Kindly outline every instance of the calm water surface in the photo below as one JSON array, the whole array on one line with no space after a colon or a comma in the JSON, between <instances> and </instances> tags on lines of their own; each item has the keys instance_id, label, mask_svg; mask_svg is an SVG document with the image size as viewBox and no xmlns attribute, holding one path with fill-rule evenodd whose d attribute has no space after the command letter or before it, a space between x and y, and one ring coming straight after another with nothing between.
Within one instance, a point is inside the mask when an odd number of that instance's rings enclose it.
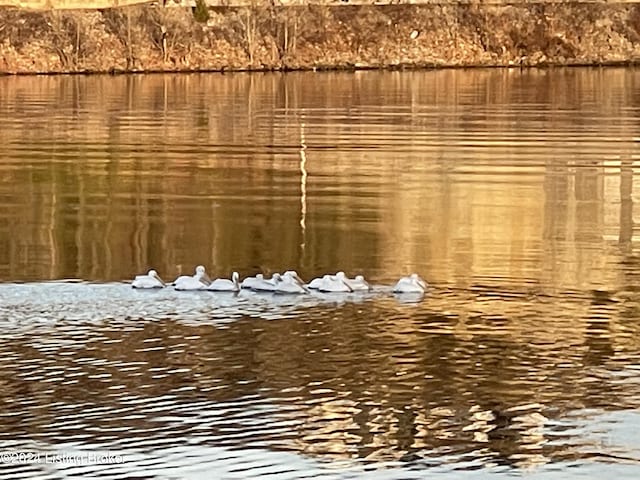
<instances>
[{"instance_id":1,"label":"calm water surface","mask_svg":"<svg viewBox=\"0 0 640 480\"><path fill-rule=\"evenodd\" d=\"M640 471L640 303L639 171L640 72L632 69L573 69L541 71L475 70L471 71L0 78L0 475L4 478L431 478L638 478ZM214 277L296 269L305 278L339 270L367 275L376 288L367 295L291 297L242 293L238 295L133 291L125 281L154 266L168 281L202 262ZM395 279L416 270L433 285L425 298L397 298L388 288ZM78 455L87 461L46 461L46 454ZM117 455L121 462L90 461L97 454Z\"/></svg>"}]
</instances>

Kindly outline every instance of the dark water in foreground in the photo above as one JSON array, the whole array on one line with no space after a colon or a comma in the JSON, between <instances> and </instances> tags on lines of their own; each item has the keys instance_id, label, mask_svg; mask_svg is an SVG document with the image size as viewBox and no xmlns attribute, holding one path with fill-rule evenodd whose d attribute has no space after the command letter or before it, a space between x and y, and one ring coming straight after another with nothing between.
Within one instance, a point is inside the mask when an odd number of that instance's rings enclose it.
<instances>
[{"instance_id":1,"label":"dark water in foreground","mask_svg":"<svg viewBox=\"0 0 640 480\"><path fill-rule=\"evenodd\" d=\"M640 268L636 221L640 73L630 69L541 71L467 71L262 75L220 75L68 78L0 78L0 281L0 475L4 478L430 478L637 478L640 474ZM200 263L216 276L296 269L306 278L338 270L364 274L377 286L371 294L289 296L135 291L122 281L153 266L168 280ZM394 297L388 287L399 275L418 270L433 286L425 298Z\"/></svg>"}]
</instances>

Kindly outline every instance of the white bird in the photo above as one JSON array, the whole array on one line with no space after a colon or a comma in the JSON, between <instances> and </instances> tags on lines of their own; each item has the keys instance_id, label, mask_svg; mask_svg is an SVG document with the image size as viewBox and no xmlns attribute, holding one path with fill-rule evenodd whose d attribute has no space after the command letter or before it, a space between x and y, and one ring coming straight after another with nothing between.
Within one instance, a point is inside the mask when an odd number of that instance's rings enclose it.
<instances>
[{"instance_id":1,"label":"white bird","mask_svg":"<svg viewBox=\"0 0 640 480\"><path fill-rule=\"evenodd\" d=\"M353 279L347 278L344 272L340 271L336 275L337 278L341 280L345 283L354 291L370 291L371 289L370 285L366 281L362 275L358 275Z\"/></svg>"},{"instance_id":2,"label":"white bird","mask_svg":"<svg viewBox=\"0 0 640 480\"><path fill-rule=\"evenodd\" d=\"M201 290L205 289L212 282L206 273L204 266L200 265L196 267L196 273L192 276L181 276L176 279L173 284L176 290Z\"/></svg>"},{"instance_id":3,"label":"white bird","mask_svg":"<svg viewBox=\"0 0 640 480\"><path fill-rule=\"evenodd\" d=\"M240 288L239 277L239 273L234 271L231 276L231 280L227 279L219 278L211 282L211 283L207 288L207 290L216 291L239 292Z\"/></svg>"},{"instance_id":4,"label":"white bird","mask_svg":"<svg viewBox=\"0 0 640 480\"><path fill-rule=\"evenodd\" d=\"M289 276L295 280L295 281L301 285L304 285L305 283L298 274L295 270L291 270L284 272L283 277L288 276Z\"/></svg>"},{"instance_id":5,"label":"white bird","mask_svg":"<svg viewBox=\"0 0 640 480\"><path fill-rule=\"evenodd\" d=\"M319 277L315 278L305 286L308 287L306 288L318 290L326 277L329 277L329 275L324 275L323 277Z\"/></svg>"},{"instance_id":6,"label":"white bird","mask_svg":"<svg viewBox=\"0 0 640 480\"><path fill-rule=\"evenodd\" d=\"M428 287L427 283L415 273L414 273L407 277L402 277L396 284L393 289L393 293L425 293Z\"/></svg>"},{"instance_id":7,"label":"white bird","mask_svg":"<svg viewBox=\"0 0 640 480\"><path fill-rule=\"evenodd\" d=\"M371 288L372 289L370 285L365 279L363 275L357 275L355 278L349 281L349 284L354 291L371 291Z\"/></svg>"},{"instance_id":8,"label":"white bird","mask_svg":"<svg viewBox=\"0 0 640 480\"><path fill-rule=\"evenodd\" d=\"M261 281L256 281L252 289L258 291L275 291L277 286L282 280L282 276L278 273L274 273L271 279L267 280L263 278Z\"/></svg>"},{"instance_id":9,"label":"white bird","mask_svg":"<svg viewBox=\"0 0 640 480\"><path fill-rule=\"evenodd\" d=\"M353 289L345 282L344 277L336 275L325 275L322 281L318 290L322 292L353 292Z\"/></svg>"},{"instance_id":10,"label":"white bird","mask_svg":"<svg viewBox=\"0 0 640 480\"><path fill-rule=\"evenodd\" d=\"M282 276L280 282L277 283L275 290L276 293L285 293L289 294L298 293L308 293L308 289L304 285L304 284L294 271L287 271Z\"/></svg>"},{"instance_id":11,"label":"white bird","mask_svg":"<svg viewBox=\"0 0 640 480\"><path fill-rule=\"evenodd\" d=\"M208 284L211 280L206 273L205 267L201 265L198 265L195 270L194 276L184 275L180 276L173 281L172 286L179 282L185 281L187 279L196 277L199 278L203 278L204 282Z\"/></svg>"},{"instance_id":12,"label":"white bird","mask_svg":"<svg viewBox=\"0 0 640 480\"><path fill-rule=\"evenodd\" d=\"M264 278L263 274L258 274L254 277L248 277L243 280L240 285L242 289L252 289L256 283L257 282L261 282L265 279Z\"/></svg>"},{"instance_id":13,"label":"white bird","mask_svg":"<svg viewBox=\"0 0 640 480\"><path fill-rule=\"evenodd\" d=\"M162 288L166 286L163 280L161 279L156 271L152 269L145 275L137 275L132 282L132 287L139 289L147 289Z\"/></svg>"}]
</instances>

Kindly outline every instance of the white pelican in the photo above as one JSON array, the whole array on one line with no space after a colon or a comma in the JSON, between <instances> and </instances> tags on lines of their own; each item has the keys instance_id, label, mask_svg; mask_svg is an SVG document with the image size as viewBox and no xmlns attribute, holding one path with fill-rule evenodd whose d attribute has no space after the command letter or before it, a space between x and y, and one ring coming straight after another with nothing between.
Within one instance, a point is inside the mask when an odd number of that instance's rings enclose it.
<instances>
[{"instance_id":1,"label":"white pelican","mask_svg":"<svg viewBox=\"0 0 640 480\"><path fill-rule=\"evenodd\" d=\"M262 273L258 274L254 277L248 277L243 280L240 285L242 289L252 289L256 283L256 282L260 282L264 281L264 277Z\"/></svg>"},{"instance_id":2,"label":"white pelican","mask_svg":"<svg viewBox=\"0 0 640 480\"><path fill-rule=\"evenodd\" d=\"M354 291L370 291L371 289L370 285L366 281L362 275L358 275L353 279L347 278L344 272L341 271L336 274L336 278L340 279L350 287Z\"/></svg>"},{"instance_id":3,"label":"white pelican","mask_svg":"<svg viewBox=\"0 0 640 480\"><path fill-rule=\"evenodd\" d=\"M263 278L261 281L256 281L252 289L258 291L271 291L271 292L275 291L277 286L282 280L282 276L278 273L274 273L271 279L267 280Z\"/></svg>"},{"instance_id":4,"label":"white pelican","mask_svg":"<svg viewBox=\"0 0 640 480\"><path fill-rule=\"evenodd\" d=\"M353 290L346 282L341 276L335 275L325 275L318 290L322 292L353 292Z\"/></svg>"},{"instance_id":5,"label":"white pelican","mask_svg":"<svg viewBox=\"0 0 640 480\"><path fill-rule=\"evenodd\" d=\"M280 282L277 283L275 290L276 293L308 293L308 289L304 285L303 283L294 271L287 271L282 276Z\"/></svg>"},{"instance_id":6,"label":"white pelican","mask_svg":"<svg viewBox=\"0 0 640 480\"><path fill-rule=\"evenodd\" d=\"M305 286L308 287L306 288L318 290L322 284L324 280L324 279L329 277L329 275L324 275L323 277L319 277L315 278Z\"/></svg>"},{"instance_id":7,"label":"white pelican","mask_svg":"<svg viewBox=\"0 0 640 480\"><path fill-rule=\"evenodd\" d=\"M202 279L203 283L210 284L211 280L207 274L204 266L198 265L195 270L194 276L183 275L178 277L171 285L175 285L177 282L181 282L191 278L195 278Z\"/></svg>"},{"instance_id":8,"label":"white pelican","mask_svg":"<svg viewBox=\"0 0 640 480\"><path fill-rule=\"evenodd\" d=\"M204 266L200 265L196 267L196 273L192 276L181 276L176 279L173 284L176 290L201 290L205 289L212 282L206 273Z\"/></svg>"},{"instance_id":9,"label":"white pelican","mask_svg":"<svg viewBox=\"0 0 640 480\"><path fill-rule=\"evenodd\" d=\"M233 271L231 278L231 280L219 278L213 281L207 288L207 290L216 291L238 292L240 289L239 276L238 272Z\"/></svg>"},{"instance_id":10,"label":"white pelican","mask_svg":"<svg viewBox=\"0 0 640 480\"><path fill-rule=\"evenodd\" d=\"M393 293L425 293L428 287L427 283L415 273L414 273L407 277L402 277L396 284L393 289Z\"/></svg>"},{"instance_id":11,"label":"white pelican","mask_svg":"<svg viewBox=\"0 0 640 480\"><path fill-rule=\"evenodd\" d=\"M145 275L137 275L132 283L132 288L144 289L164 288L166 285L162 279L161 279L156 271L152 269Z\"/></svg>"},{"instance_id":12,"label":"white pelican","mask_svg":"<svg viewBox=\"0 0 640 480\"><path fill-rule=\"evenodd\" d=\"M290 270L285 272L284 271L283 277L288 276L292 278L298 283L303 286L305 283L300 277L296 271L294 270Z\"/></svg>"},{"instance_id":13,"label":"white pelican","mask_svg":"<svg viewBox=\"0 0 640 480\"><path fill-rule=\"evenodd\" d=\"M371 288L372 289L370 285L365 279L363 275L357 275L354 279L349 281L349 284L354 291L371 291Z\"/></svg>"}]
</instances>

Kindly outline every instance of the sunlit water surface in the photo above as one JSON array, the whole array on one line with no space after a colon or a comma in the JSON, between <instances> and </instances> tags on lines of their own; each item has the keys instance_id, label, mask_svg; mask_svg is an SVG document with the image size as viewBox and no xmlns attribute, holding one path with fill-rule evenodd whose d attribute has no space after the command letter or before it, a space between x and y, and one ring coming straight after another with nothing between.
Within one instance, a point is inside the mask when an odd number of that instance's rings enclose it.
<instances>
[{"instance_id":1,"label":"sunlit water surface","mask_svg":"<svg viewBox=\"0 0 640 480\"><path fill-rule=\"evenodd\" d=\"M636 222L640 187L637 172L640 72L630 69L514 70L91 77L0 78L0 281L0 477L5 478L431 478L469 479L520 476L535 478L638 478L640 467L640 261ZM363 273L375 287L369 294L299 296L132 290L126 281L154 266L168 281L202 263L214 277L295 269L306 279L329 272ZM394 295L389 287L396 278L417 270L432 286L424 297ZM91 460L97 454L111 455L118 461ZM65 453L88 461L59 460Z\"/></svg>"}]
</instances>

